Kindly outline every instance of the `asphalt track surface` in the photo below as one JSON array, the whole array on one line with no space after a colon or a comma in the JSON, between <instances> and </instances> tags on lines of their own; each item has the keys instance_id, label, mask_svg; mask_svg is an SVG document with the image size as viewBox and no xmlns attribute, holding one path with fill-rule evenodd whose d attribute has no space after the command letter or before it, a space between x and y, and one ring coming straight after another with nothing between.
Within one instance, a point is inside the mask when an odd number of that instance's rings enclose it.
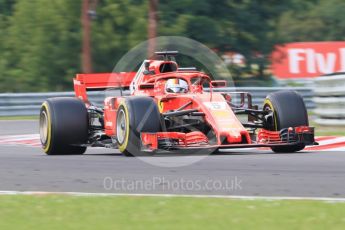
<instances>
[{"instance_id":1,"label":"asphalt track surface","mask_svg":"<svg viewBox=\"0 0 345 230\"><path fill-rule=\"evenodd\" d=\"M270 151L261 151L251 150L241 151L233 150L212 156L202 156L200 160L182 167L171 167L184 161L188 162L200 158L198 155L181 156L163 155L148 157L144 159L124 157L116 150L98 148L89 150L83 155L46 156L40 148L25 146L12 146L0 145L0 191L29 191L119 193L141 193L194 194L260 196L291 196L314 197L330 197L345 198L345 152L339 151L305 152L286 154L275 154ZM0 121L0 135L25 134L38 133L37 121ZM157 166L160 162L167 167Z\"/></svg>"}]
</instances>

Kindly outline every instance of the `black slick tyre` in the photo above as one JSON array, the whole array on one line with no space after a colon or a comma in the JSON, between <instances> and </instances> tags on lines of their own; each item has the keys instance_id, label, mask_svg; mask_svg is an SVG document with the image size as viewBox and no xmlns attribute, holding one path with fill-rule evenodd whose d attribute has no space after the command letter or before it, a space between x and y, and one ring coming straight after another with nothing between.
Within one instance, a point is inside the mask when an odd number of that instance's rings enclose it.
<instances>
[{"instance_id":1,"label":"black slick tyre","mask_svg":"<svg viewBox=\"0 0 345 230\"><path fill-rule=\"evenodd\" d=\"M62 98L51 98L47 100L42 104L40 112L39 123L40 140L41 140L42 147L45 153L49 155L83 154L87 148L81 145L86 144L88 137L88 115L87 110L83 102L76 98L60 97Z\"/></svg>"},{"instance_id":2,"label":"black slick tyre","mask_svg":"<svg viewBox=\"0 0 345 230\"><path fill-rule=\"evenodd\" d=\"M302 97L297 93L293 91L278 91L280 92L275 92L268 95L265 100L263 110L270 110L273 112L273 116L268 121L265 128L269 130L275 131L279 131L286 128L292 127L305 126L309 125L307 110ZM305 148L305 144L298 144L294 145L286 146L280 146L272 147L273 152L281 153L294 152L302 150Z\"/></svg>"},{"instance_id":3,"label":"black slick tyre","mask_svg":"<svg viewBox=\"0 0 345 230\"><path fill-rule=\"evenodd\" d=\"M137 96L135 97L130 97L126 98L120 105L117 112L116 125L116 132L118 145L120 152L127 156L138 156L149 155L149 152L143 152L141 146L141 141L140 132L148 132L155 133L161 131L161 119L158 107L154 100L149 97L143 97Z\"/></svg>"}]
</instances>

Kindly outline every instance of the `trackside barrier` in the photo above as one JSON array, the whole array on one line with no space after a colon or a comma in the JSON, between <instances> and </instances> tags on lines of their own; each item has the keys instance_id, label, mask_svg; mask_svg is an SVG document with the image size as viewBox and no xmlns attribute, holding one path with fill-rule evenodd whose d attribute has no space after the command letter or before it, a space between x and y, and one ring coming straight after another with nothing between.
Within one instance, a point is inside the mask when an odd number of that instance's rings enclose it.
<instances>
[{"instance_id":1,"label":"trackside barrier","mask_svg":"<svg viewBox=\"0 0 345 230\"><path fill-rule=\"evenodd\" d=\"M74 92L50 92L46 93L8 93L0 94L0 116L30 116L39 114L40 107L43 101L49 98L54 97L74 97ZM314 94L311 88L301 87L286 88L284 87L239 87L235 88L225 88L221 91L235 91L248 92L252 94L253 98L253 104L262 105L265 97L269 93L281 90L294 90L300 93L303 97L308 108L314 108L314 104L313 99ZM115 92L107 91L103 92L88 92L89 100L96 105L101 106L105 97L109 95L114 96L119 96L119 91Z\"/></svg>"},{"instance_id":2,"label":"trackside barrier","mask_svg":"<svg viewBox=\"0 0 345 230\"><path fill-rule=\"evenodd\" d=\"M315 88L314 90L315 94L314 101L316 107L314 111L317 118L315 122L321 125L340 126L345 126L345 72L340 74L335 74L331 76L324 76L316 78L314 84Z\"/></svg>"}]
</instances>

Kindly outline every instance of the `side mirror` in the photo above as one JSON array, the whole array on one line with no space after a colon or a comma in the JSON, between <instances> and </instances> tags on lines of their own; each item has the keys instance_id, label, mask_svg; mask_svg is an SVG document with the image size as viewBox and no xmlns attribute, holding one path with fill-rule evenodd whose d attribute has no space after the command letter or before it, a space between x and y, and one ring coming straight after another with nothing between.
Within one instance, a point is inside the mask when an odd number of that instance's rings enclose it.
<instances>
[{"instance_id":1,"label":"side mirror","mask_svg":"<svg viewBox=\"0 0 345 230\"><path fill-rule=\"evenodd\" d=\"M213 88L219 88L226 87L227 85L226 81L224 80L213 80L215 81L211 81L210 84Z\"/></svg>"},{"instance_id":2,"label":"side mirror","mask_svg":"<svg viewBox=\"0 0 345 230\"><path fill-rule=\"evenodd\" d=\"M144 65L145 65L145 70L149 71L150 63L151 62L146 61Z\"/></svg>"},{"instance_id":3,"label":"side mirror","mask_svg":"<svg viewBox=\"0 0 345 230\"><path fill-rule=\"evenodd\" d=\"M148 61L147 60L144 64L145 70L143 72L144 75L154 75L155 73L155 71L153 70L150 71L149 69L150 67L150 62Z\"/></svg>"}]
</instances>

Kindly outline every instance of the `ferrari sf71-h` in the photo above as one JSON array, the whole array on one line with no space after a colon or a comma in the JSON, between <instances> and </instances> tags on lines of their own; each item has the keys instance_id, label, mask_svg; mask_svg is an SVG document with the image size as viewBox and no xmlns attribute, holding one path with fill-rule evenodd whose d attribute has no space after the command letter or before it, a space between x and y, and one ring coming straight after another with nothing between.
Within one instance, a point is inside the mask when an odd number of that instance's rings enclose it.
<instances>
[{"instance_id":1,"label":"ferrari sf71-h","mask_svg":"<svg viewBox=\"0 0 345 230\"><path fill-rule=\"evenodd\" d=\"M207 151L212 152L220 149L269 147L275 152L296 152L304 149L306 145L314 145L314 129L309 127L307 110L302 98L298 93L291 91L282 91L268 94L262 106L253 105L251 93L244 92L228 92L225 80L212 80L210 76L193 68L180 68L173 57L178 53L174 51L156 52L157 58L153 60L144 60L137 72L81 74L77 74L74 80L75 98L51 98L43 102L40 113L40 138L44 152L48 154L83 154L88 147L99 147L118 148L120 152L127 156L136 156L161 152ZM89 100L87 91L107 91L103 106L96 106ZM121 94L111 94L116 91Z\"/></svg>"}]
</instances>

